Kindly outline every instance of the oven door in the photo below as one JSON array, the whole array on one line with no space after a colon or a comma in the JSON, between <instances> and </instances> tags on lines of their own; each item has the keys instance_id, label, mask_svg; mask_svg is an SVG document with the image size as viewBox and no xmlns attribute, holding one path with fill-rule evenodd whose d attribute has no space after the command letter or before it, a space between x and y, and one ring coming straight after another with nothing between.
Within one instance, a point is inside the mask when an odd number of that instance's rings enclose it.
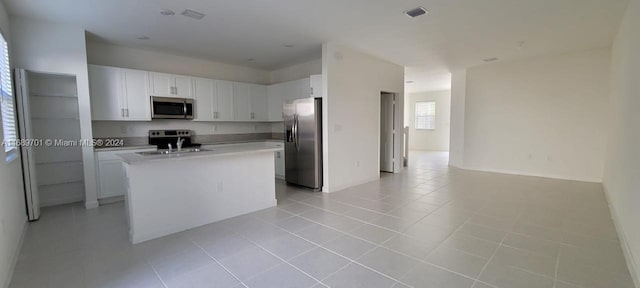
<instances>
[{"instance_id":1,"label":"oven door","mask_svg":"<svg viewBox=\"0 0 640 288\"><path fill-rule=\"evenodd\" d=\"M159 97L151 97L151 109L152 119L193 119L193 116L190 118L186 115L193 114L193 100L180 98ZM189 106L186 102L190 102Z\"/></svg>"}]
</instances>

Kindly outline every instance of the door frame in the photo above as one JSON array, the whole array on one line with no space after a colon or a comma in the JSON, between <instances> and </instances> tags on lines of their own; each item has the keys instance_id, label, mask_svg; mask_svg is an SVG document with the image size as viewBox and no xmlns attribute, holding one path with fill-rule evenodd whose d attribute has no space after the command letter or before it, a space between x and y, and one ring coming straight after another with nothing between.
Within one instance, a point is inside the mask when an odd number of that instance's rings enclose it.
<instances>
[{"instance_id":1,"label":"door frame","mask_svg":"<svg viewBox=\"0 0 640 288\"><path fill-rule=\"evenodd\" d=\"M379 137L378 136L379 166L379 171L382 172L393 173L397 172L395 168L395 161L397 160L395 156L398 147L396 147L397 128L397 114L398 100L397 93L390 92L384 91L380 91L380 103L378 127ZM391 149L390 153L391 159L391 171L383 170L382 165L382 157L383 153L382 148L383 148L382 141L383 132L382 121L382 114L384 110L383 103L382 105L384 97L391 97L391 105L390 109L392 113L389 118L391 121L392 130L391 128Z\"/></svg>"}]
</instances>

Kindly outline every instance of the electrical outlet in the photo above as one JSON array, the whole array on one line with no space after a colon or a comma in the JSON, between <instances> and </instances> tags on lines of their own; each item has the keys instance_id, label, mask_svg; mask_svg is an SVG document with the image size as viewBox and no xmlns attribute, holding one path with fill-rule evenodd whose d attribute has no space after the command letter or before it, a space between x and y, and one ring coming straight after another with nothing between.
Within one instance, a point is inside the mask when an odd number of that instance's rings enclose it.
<instances>
[{"instance_id":1,"label":"electrical outlet","mask_svg":"<svg viewBox=\"0 0 640 288\"><path fill-rule=\"evenodd\" d=\"M120 127L120 131L123 135L127 135L127 130L128 132L127 126L123 125L121 126Z\"/></svg>"},{"instance_id":2,"label":"electrical outlet","mask_svg":"<svg viewBox=\"0 0 640 288\"><path fill-rule=\"evenodd\" d=\"M216 125L212 125L211 128L211 132L216 132Z\"/></svg>"}]
</instances>

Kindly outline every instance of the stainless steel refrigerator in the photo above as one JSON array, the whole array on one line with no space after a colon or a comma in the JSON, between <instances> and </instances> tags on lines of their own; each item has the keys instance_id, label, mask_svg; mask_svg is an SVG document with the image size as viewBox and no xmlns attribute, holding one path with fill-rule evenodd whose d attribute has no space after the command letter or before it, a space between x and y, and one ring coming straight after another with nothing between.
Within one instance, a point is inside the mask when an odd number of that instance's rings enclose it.
<instances>
[{"instance_id":1,"label":"stainless steel refrigerator","mask_svg":"<svg viewBox=\"0 0 640 288\"><path fill-rule=\"evenodd\" d=\"M285 134L285 178L287 183L301 186L317 190L321 190L323 181L322 174L322 105L321 98L306 98L289 101L284 104L283 111Z\"/></svg>"}]
</instances>

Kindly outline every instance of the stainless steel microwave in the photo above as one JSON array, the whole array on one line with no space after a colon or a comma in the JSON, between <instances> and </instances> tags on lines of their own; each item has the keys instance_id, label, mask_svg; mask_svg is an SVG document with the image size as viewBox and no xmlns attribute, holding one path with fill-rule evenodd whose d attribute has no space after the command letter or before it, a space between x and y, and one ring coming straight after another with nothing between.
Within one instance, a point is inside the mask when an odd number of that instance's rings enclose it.
<instances>
[{"instance_id":1,"label":"stainless steel microwave","mask_svg":"<svg viewBox=\"0 0 640 288\"><path fill-rule=\"evenodd\" d=\"M152 119L194 119L195 104L193 99L189 99L168 97L161 97L151 96L151 115Z\"/></svg>"}]
</instances>

